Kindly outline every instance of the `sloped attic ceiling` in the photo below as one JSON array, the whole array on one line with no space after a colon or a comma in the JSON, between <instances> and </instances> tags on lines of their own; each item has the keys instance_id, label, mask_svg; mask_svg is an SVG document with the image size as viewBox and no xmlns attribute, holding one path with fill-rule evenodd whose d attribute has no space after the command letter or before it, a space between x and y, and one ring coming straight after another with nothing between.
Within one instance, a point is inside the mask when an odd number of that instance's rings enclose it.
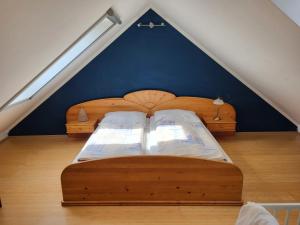
<instances>
[{"instance_id":1,"label":"sloped attic ceiling","mask_svg":"<svg viewBox=\"0 0 300 225\"><path fill-rule=\"evenodd\" d=\"M298 0L284 0L286 1L278 0L272 0L274 4L276 4L282 11L284 13L299 26L300 26L300 1Z\"/></svg>"},{"instance_id":2,"label":"sloped attic ceiling","mask_svg":"<svg viewBox=\"0 0 300 225\"><path fill-rule=\"evenodd\" d=\"M299 103L300 85L300 28L277 8L271 1L267 0L241 1L237 0L229 1L211 0L213 1L197 0L184 1L178 0L168 0L164 1L154 0L162 15L168 18L184 31L196 44L212 54L213 58L230 70L233 74L264 99L293 122L299 125L300 121L300 107Z\"/></svg>"},{"instance_id":3,"label":"sloped attic ceiling","mask_svg":"<svg viewBox=\"0 0 300 225\"><path fill-rule=\"evenodd\" d=\"M1 41L1 75L0 103L5 102L19 90L76 38L105 12L111 5L123 21L123 25L115 27L100 40L90 51L86 53L61 74L60 79L52 83L35 98L30 101L11 108L0 113L0 131L6 132L10 129L62 85L128 27L136 19L148 9L152 7L171 24L185 35L238 78L297 125L300 121L300 106L298 102L300 79L299 73L300 69L300 29L283 14L277 7L267 0L243 1L222 1L218 0L208 1L191 0L187 1L179 0L150 1L132 0L123 1L119 0L111 1L104 1L90 0L85 2L72 0L56 1L49 0L39 1L29 0L21 1L1 1L0 13L2 24L1 28L5 38Z\"/></svg>"},{"instance_id":4,"label":"sloped attic ceiling","mask_svg":"<svg viewBox=\"0 0 300 225\"><path fill-rule=\"evenodd\" d=\"M5 0L0 2L1 35L0 48L1 46L0 58L0 103L1 105L12 97L16 93L20 90L54 59L60 54L111 7L122 20L122 24L113 27L90 48L68 66L57 78L52 81L30 100L6 109L0 112L0 138L5 137L6 133L73 76L117 37L130 26L130 24L145 12L147 7L147 0L116 0L112 1L108 0L88 0L84 1L78 0L45 0L41 1L31 0L17 1L19 0Z\"/></svg>"}]
</instances>

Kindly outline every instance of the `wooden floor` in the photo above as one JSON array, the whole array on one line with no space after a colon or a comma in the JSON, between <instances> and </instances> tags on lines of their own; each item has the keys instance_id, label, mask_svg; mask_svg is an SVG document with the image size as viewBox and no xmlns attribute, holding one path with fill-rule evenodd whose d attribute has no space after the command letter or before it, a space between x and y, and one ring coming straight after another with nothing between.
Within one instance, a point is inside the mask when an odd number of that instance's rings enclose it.
<instances>
[{"instance_id":1,"label":"wooden floor","mask_svg":"<svg viewBox=\"0 0 300 225\"><path fill-rule=\"evenodd\" d=\"M61 197L60 182L60 174L62 170L75 156L84 144L85 140L70 139L65 136L29 136L25 137L11 137L0 143L0 191L3 207L0 211L0 225L44 224L55 224L124 225L148 224L173 225L210 225L214 224L233 225L240 207L225 207L217 206L205 207L201 206L137 207L133 206L127 207L118 206L104 207L75 207L63 208L60 204ZM244 197L245 201L269 202L300 202L300 135L294 132L285 132L283 133L239 133L233 137L227 137L219 138L220 143L233 160L242 170L244 174Z\"/></svg>"}]
</instances>

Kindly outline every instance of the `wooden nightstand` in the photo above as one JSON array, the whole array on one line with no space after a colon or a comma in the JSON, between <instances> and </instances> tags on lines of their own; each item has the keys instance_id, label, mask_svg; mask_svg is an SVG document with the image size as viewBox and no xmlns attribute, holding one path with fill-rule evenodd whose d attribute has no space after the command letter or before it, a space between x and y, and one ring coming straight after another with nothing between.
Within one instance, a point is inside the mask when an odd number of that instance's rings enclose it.
<instances>
[{"instance_id":1,"label":"wooden nightstand","mask_svg":"<svg viewBox=\"0 0 300 225\"><path fill-rule=\"evenodd\" d=\"M97 126L98 122L97 120L90 120L86 122L71 121L66 124L66 129L68 136L73 137L85 137L90 135L94 131Z\"/></svg>"},{"instance_id":2,"label":"wooden nightstand","mask_svg":"<svg viewBox=\"0 0 300 225\"><path fill-rule=\"evenodd\" d=\"M230 118L225 118L217 121L212 118L203 118L206 125L209 131L215 135L234 135L236 130L236 121Z\"/></svg>"}]
</instances>

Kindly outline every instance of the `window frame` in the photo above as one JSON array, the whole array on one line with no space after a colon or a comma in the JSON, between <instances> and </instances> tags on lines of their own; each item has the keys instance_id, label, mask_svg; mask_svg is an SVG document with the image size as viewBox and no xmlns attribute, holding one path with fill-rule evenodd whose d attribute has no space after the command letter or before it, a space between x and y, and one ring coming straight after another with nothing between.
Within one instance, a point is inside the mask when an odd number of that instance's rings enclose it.
<instances>
[{"instance_id":1,"label":"window frame","mask_svg":"<svg viewBox=\"0 0 300 225\"><path fill-rule=\"evenodd\" d=\"M111 8L100 18L81 35L68 47L52 61L36 76L11 98L7 101L0 107L0 111L10 108L14 106L30 100L33 98L44 88L56 78L73 62L85 52L100 38L113 27L117 24L121 24L121 20L116 16ZM78 47L77 44L91 33L95 27L96 29L98 25L105 20L106 18L113 23L107 27L104 31L88 44L74 57L69 61L67 63L59 62L64 57L74 49L72 48ZM13 102L19 97L27 90L31 87L31 85L44 75L46 75L47 71L52 68L52 69L56 66L63 67L57 71L47 82L41 85L34 92L30 94L30 97L25 98L19 101ZM65 64L64 66L56 63Z\"/></svg>"}]
</instances>

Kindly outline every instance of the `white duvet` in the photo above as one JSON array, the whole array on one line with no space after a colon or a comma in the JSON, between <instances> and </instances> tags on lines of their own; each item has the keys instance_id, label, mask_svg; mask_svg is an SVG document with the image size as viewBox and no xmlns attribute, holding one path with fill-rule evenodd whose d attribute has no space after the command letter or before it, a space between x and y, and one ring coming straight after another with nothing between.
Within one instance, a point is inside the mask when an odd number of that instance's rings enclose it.
<instances>
[{"instance_id":1,"label":"white duvet","mask_svg":"<svg viewBox=\"0 0 300 225\"><path fill-rule=\"evenodd\" d=\"M82 161L95 159L102 158L107 158L124 156L135 155L139 155L143 154L143 143L144 133L143 128L135 128L131 129L125 128L103 128L99 126L92 135L87 142L77 157L77 161Z\"/></svg>"},{"instance_id":2,"label":"white duvet","mask_svg":"<svg viewBox=\"0 0 300 225\"><path fill-rule=\"evenodd\" d=\"M160 118L159 120L155 120L155 118L151 118L150 123L150 133L148 138L147 147L147 153L153 155L169 155L197 157L201 157L209 159L214 159L219 160L230 161L229 157L228 157L220 146L204 125L200 120L191 122L183 121L179 121L175 119L165 118Z\"/></svg>"},{"instance_id":3,"label":"white duvet","mask_svg":"<svg viewBox=\"0 0 300 225\"><path fill-rule=\"evenodd\" d=\"M138 114L133 116L127 112L118 112L112 115L110 114L103 119L75 159L74 162L104 158L138 155L170 155L192 157L197 157L220 160L231 162L230 158L226 154L199 118L190 111L186 112L181 110L172 110L171 113L167 112L156 113L154 116L147 120L145 115ZM178 118L177 114L181 115Z\"/></svg>"},{"instance_id":4,"label":"white duvet","mask_svg":"<svg viewBox=\"0 0 300 225\"><path fill-rule=\"evenodd\" d=\"M144 141L146 125L146 115L143 116L139 115L132 117L128 112L124 112L122 117L115 115L121 112L117 112L111 116L109 115L104 118L88 140L81 151L76 157L75 161L82 161L103 158L119 157L124 156L139 155L143 154L144 145Z\"/></svg>"}]
</instances>

